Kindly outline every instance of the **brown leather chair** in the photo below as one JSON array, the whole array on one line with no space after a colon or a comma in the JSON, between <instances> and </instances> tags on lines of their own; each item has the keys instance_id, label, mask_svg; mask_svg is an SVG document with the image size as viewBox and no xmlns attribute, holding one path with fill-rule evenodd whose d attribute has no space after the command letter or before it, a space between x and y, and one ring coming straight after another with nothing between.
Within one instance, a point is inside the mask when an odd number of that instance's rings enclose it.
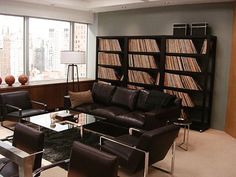
<instances>
[{"instance_id":1,"label":"brown leather chair","mask_svg":"<svg viewBox=\"0 0 236 177\"><path fill-rule=\"evenodd\" d=\"M12 92L0 93L0 102L2 109L2 126L9 128L9 127L3 125L4 120L12 118L14 119L14 118L18 120L19 121L23 118L32 116L44 113L46 113L46 109L47 105L43 103L31 100L29 95L28 91L15 91L17 92ZM33 108L33 104L36 104L40 106L42 108Z\"/></svg>"},{"instance_id":2,"label":"brown leather chair","mask_svg":"<svg viewBox=\"0 0 236 177\"><path fill-rule=\"evenodd\" d=\"M70 162L69 163L68 177L99 177L97 176L104 177L117 177L118 169L118 164L117 157L115 157L115 156L86 145L79 142L74 142L72 146L71 154L70 159L55 163L41 168L35 171L34 176L43 171L61 164Z\"/></svg>"},{"instance_id":3,"label":"brown leather chair","mask_svg":"<svg viewBox=\"0 0 236 177\"><path fill-rule=\"evenodd\" d=\"M126 169L133 173L139 170L144 168L144 176L146 177L148 173L148 167L153 164L164 159L167 153L172 145L172 152L171 173L173 173L174 169L174 162L175 140L178 135L180 127L173 125L168 125L163 127L156 129L148 131L143 131L136 129L130 129L130 134L120 136L114 139L106 138L108 137L100 137L100 142L102 149L117 156L119 164ZM134 135L134 131L138 132L141 136Z\"/></svg>"},{"instance_id":4,"label":"brown leather chair","mask_svg":"<svg viewBox=\"0 0 236 177\"><path fill-rule=\"evenodd\" d=\"M17 123L15 127L12 143L12 145L30 154L36 154L35 157L33 166L33 170L35 170L41 167L42 154L44 146L44 133L29 127L23 124L19 123ZM0 158L0 174L4 176L5 177L17 177L19 176L18 165L6 158L2 158L1 160Z\"/></svg>"}]
</instances>

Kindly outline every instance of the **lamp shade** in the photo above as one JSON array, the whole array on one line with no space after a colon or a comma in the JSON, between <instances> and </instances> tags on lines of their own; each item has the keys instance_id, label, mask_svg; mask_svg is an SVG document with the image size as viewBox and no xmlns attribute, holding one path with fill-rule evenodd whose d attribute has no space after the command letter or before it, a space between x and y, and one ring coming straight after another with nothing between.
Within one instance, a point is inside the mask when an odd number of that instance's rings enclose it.
<instances>
[{"instance_id":1,"label":"lamp shade","mask_svg":"<svg viewBox=\"0 0 236 177\"><path fill-rule=\"evenodd\" d=\"M85 52L79 51L61 51L61 63L64 64L84 64L85 62Z\"/></svg>"}]
</instances>

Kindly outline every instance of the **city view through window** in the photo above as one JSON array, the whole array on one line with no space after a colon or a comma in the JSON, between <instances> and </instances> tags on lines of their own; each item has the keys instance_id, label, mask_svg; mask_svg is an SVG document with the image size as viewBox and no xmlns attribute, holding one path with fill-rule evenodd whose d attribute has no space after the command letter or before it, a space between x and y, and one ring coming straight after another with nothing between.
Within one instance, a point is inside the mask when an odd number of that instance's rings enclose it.
<instances>
[{"instance_id":1,"label":"city view through window","mask_svg":"<svg viewBox=\"0 0 236 177\"><path fill-rule=\"evenodd\" d=\"M0 15L1 24L0 25L0 77L4 78L6 75L11 74L17 78L20 74L24 73L29 76L29 80L32 81L45 80L62 79L66 77L67 67L66 65L60 63L60 52L63 50L71 50L71 39L73 39L73 51L87 51L87 24L74 23L74 34L71 34L71 22L33 18L29 18L29 34L26 33L26 39L28 39L26 47L27 52L26 52L24 57L24 18L14 16ZM79 77L86 77L86 64L79 65Z\"/></svg>"},{"instance_id":2,"label":"city view through window","mask_svg":"<svg viewBox=\"0 0 236 177\"><path fill-rule=\"evenodd\" d=\"M15 77L18 76L24 72L23 68L23 21L23 17L8 16L0 15L0 67L0 77L5 77L6 75L11 74L15 76Z\"/></svg>"},{"instance_id":3,"label":"city view through window","mask_svg":"<svg viewBox=\"0 0 236 177\"><path fill-rule=\"evenodd\" d=\"M30 18L29 21L29 64L28 62L29 70L30 80L42 80L59 79L65 77L66 66L64 64L60 64L60 51L65 50L70 50L70 22L65 22L49 20Z\"/></svg>"}]
</instances>

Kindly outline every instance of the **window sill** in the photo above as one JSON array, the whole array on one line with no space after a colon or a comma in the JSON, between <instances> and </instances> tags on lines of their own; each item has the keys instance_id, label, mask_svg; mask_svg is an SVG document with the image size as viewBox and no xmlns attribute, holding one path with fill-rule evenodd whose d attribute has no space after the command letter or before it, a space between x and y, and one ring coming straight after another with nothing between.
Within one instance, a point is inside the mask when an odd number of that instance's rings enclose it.
<instances>
[{"instance_id":1,"label":"window sill","mask_svg":"<svg viewBox=\"0 0 236 177\"><path fill-rule=\"evenodd\" d=\"M31 81L24 85L21 85L19 82L15 83L11 86L9 86L6 84L5 83L0 85L0 89L18 88L20 87L23 88L31 87L35 86L46 85L64 84L66 83L66 79L56 79L58 80L54 80L38 81ZM94 79L86 78L81 78L80 77L79 82L87 82L94 81ZM72 83L71 79L69 82L70 83Z\"/></svg>"}]
</instances>

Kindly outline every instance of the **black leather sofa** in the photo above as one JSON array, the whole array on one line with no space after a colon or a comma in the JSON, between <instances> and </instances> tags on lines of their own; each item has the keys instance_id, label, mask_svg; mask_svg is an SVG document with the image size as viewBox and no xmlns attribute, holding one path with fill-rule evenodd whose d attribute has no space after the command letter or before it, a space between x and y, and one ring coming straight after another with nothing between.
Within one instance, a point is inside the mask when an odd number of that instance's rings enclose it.
<instances>
[{"instance_id":1,"label":"black leather sofa","mask_svg":"<svg viewBox=\"0 0 236 177\"><path fill-rule=\"evenodd\" d=\"M173 96L159 91L153 90L150 91L146 90L133 90L101 83L94 83L92 90L93 103L85 104L80 105L72 109L70 106L70 101L69 97L65 97L65 109L69 109L75 111L86 113L106 118L108 119L106 121L123 126L128 127L141 128L139 129L149 130L163 126L170 122L177 119L180 115L181 109L181 100Z\"/></svg>"}]
</instances>

